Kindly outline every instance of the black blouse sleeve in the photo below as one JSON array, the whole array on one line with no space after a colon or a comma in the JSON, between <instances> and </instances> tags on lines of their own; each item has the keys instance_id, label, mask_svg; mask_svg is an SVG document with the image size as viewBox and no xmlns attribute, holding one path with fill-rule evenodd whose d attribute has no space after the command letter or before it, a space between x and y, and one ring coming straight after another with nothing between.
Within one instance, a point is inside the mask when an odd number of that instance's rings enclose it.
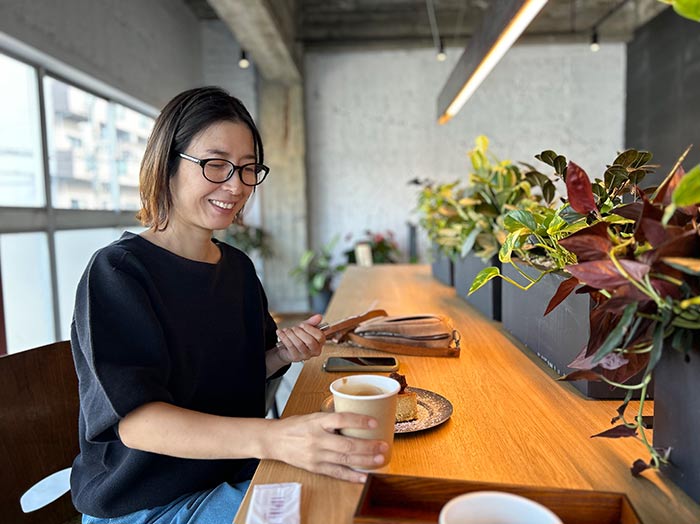
<instances>
[{"instance_id":1,"label":"black blouse sleeve","mask_svg":"<svg viewBox=\"0 0 700 524\"><path fill-rule=\"evenodd\" d=\"M127 252L107 248L97 253L88 266L78 286L72 330L72 341L80 383L83 416L86 423L86 440L91 441L107 441L117 439L116 424L134 409L149 402L158 401L173 402L167 389L170 361L164 336L144 286L149 282L145 269Z\"/></svg>"}]
</instances>

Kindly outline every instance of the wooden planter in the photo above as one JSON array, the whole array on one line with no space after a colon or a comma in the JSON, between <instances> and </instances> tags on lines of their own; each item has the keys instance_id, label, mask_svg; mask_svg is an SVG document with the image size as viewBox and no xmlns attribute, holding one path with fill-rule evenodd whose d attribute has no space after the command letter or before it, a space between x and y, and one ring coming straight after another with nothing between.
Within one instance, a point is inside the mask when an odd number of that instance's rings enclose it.
<instances>
[{"instance_id":1,"label":"wooden planter","mask_svg":"<svg viewBox=\"0 0 700 524\"><path fill-rule=\"evenodd\" d=\"M468 297L468 292L474 279L479 272L485 268L491 266L496 266L500 268L501 264L497 256L492 257L488 263L484 263L481 259L472 255L463 258L459 258L454 265L454 286L459 297L464 299L488 318L499 321L501 320L501 294L502 280L499 278L493 279L472 295Z\"/></svg>"},{"instance_id":2,"label":"wooden planter","mask_svg":"<svg viewBox=\"0 0 700 524\"><path fill-rule=\"evenodd\" d=\"M550 273L526 292L506 282L502 285L502 317L503 327L517 339L530 349L560 375L565 375L572 371L568 366L586 345L589 337L589 315L591 304L589 296L572 294L545 317L543 315L550 300L556 292L560 283L569 277L563 274ZM589 398L600 399L623 399L627 390L611 387L603 382L598 382L579 380L570 383ZM502 273L517 282L525 283L524 278L509 264L503 264ZM518 262L519 267L527 274L536 277L539 273L536 269L526 264Z\"/></svg>"},{"instance_id":3,"label":"wooden planter","mask_svg":"<svg viewBox=\"0 0 700 524\"><path fill-rule=\"evenodd\" d=\"M700 349L696 348L691 353L689 362L685 362L683 355L669 347L665 347L662 357L654 371L655 388L653 446L663 448L672 447L670 458L672 464L662 467L662 471L668 476L696 502L700 504L700 454L698 450L698 440L700 433Z\"/></svg>"},{"instance_id":4,"label":"wooden planter","mask_svg":"<svg viewBox=\"0 0 700 524\"><path fill-rule=\"evenodd\" d=\"M433 277L444 284L450 286L454 286L454 269L452 260L440 250L437 244L431 244L432 268L432 273Z\"/></svg>"}]
</instances>

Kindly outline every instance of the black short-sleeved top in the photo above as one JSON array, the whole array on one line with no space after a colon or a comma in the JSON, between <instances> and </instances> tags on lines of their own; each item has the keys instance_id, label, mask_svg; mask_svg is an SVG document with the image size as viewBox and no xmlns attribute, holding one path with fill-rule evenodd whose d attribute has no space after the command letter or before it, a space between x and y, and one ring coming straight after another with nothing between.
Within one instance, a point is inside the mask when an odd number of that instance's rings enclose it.
<instances>
[{"instance_id":1,"label":"black short-sleeved top","mask_svg":"<svg viewBox=\"0 0 700 524\"><path fill-rule=\"evenodd\" d=\"M197 460L176 458L127 448L119 439L116 425L128 412L148 402L159 401L210 414L237 417L263 417L266 374L264 352L276 344L275 324L268 312L266 297L249 258L239 250L217 241L222 257L216 265L184 259L132 233L126 233L118 240L94 254L78 286L71 338L79 384L81 405L79 421L80 454L74 461L71 478L72 499L78 511L97 517L114 517L170 503L182 495L213 487L225 481L237 482L251 477L255 462L248 460Z\"/></svg>"}]
</instances>

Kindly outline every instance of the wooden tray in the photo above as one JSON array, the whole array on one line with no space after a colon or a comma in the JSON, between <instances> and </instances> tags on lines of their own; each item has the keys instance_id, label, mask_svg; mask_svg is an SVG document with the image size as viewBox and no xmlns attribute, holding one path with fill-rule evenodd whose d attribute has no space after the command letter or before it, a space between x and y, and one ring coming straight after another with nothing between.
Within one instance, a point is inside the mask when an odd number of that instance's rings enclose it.
<instances>
[{"instance_id":1,"label":"wooden tray","mask_svg":"<svg viewBox=\"0 0 700 524\"><path fill-rule=\"evenodd\" d=\"M564 524L642 524L640 519L625 494L596 491L530 487L445 479L413 477L370 473L355 513L353 523L361 524L436 524L441 509L447 501L464 493L476 491L501 491L524 496L545 506L557 514Z\"/></svg>"}]
</instances>

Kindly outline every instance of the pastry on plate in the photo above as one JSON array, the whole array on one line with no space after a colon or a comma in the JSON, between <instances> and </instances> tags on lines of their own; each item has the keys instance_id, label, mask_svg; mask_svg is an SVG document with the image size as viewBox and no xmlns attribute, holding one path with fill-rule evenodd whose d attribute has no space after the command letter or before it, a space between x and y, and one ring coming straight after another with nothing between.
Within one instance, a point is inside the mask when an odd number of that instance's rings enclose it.
<instances>
[{"instance_id":1,"label":"pastry on plate","mask_svg":"<svg viewBox=\"0 0 700 524\"><path fill-rule=\"evenodd\" d=\"M395 379L401 386L398 396L396 412L396 422L405 422L415 420L418 415L416 393L406 390L407 384L405 376L395 372L390 374L390 378Z\"/></svg>"}]
</instances>

